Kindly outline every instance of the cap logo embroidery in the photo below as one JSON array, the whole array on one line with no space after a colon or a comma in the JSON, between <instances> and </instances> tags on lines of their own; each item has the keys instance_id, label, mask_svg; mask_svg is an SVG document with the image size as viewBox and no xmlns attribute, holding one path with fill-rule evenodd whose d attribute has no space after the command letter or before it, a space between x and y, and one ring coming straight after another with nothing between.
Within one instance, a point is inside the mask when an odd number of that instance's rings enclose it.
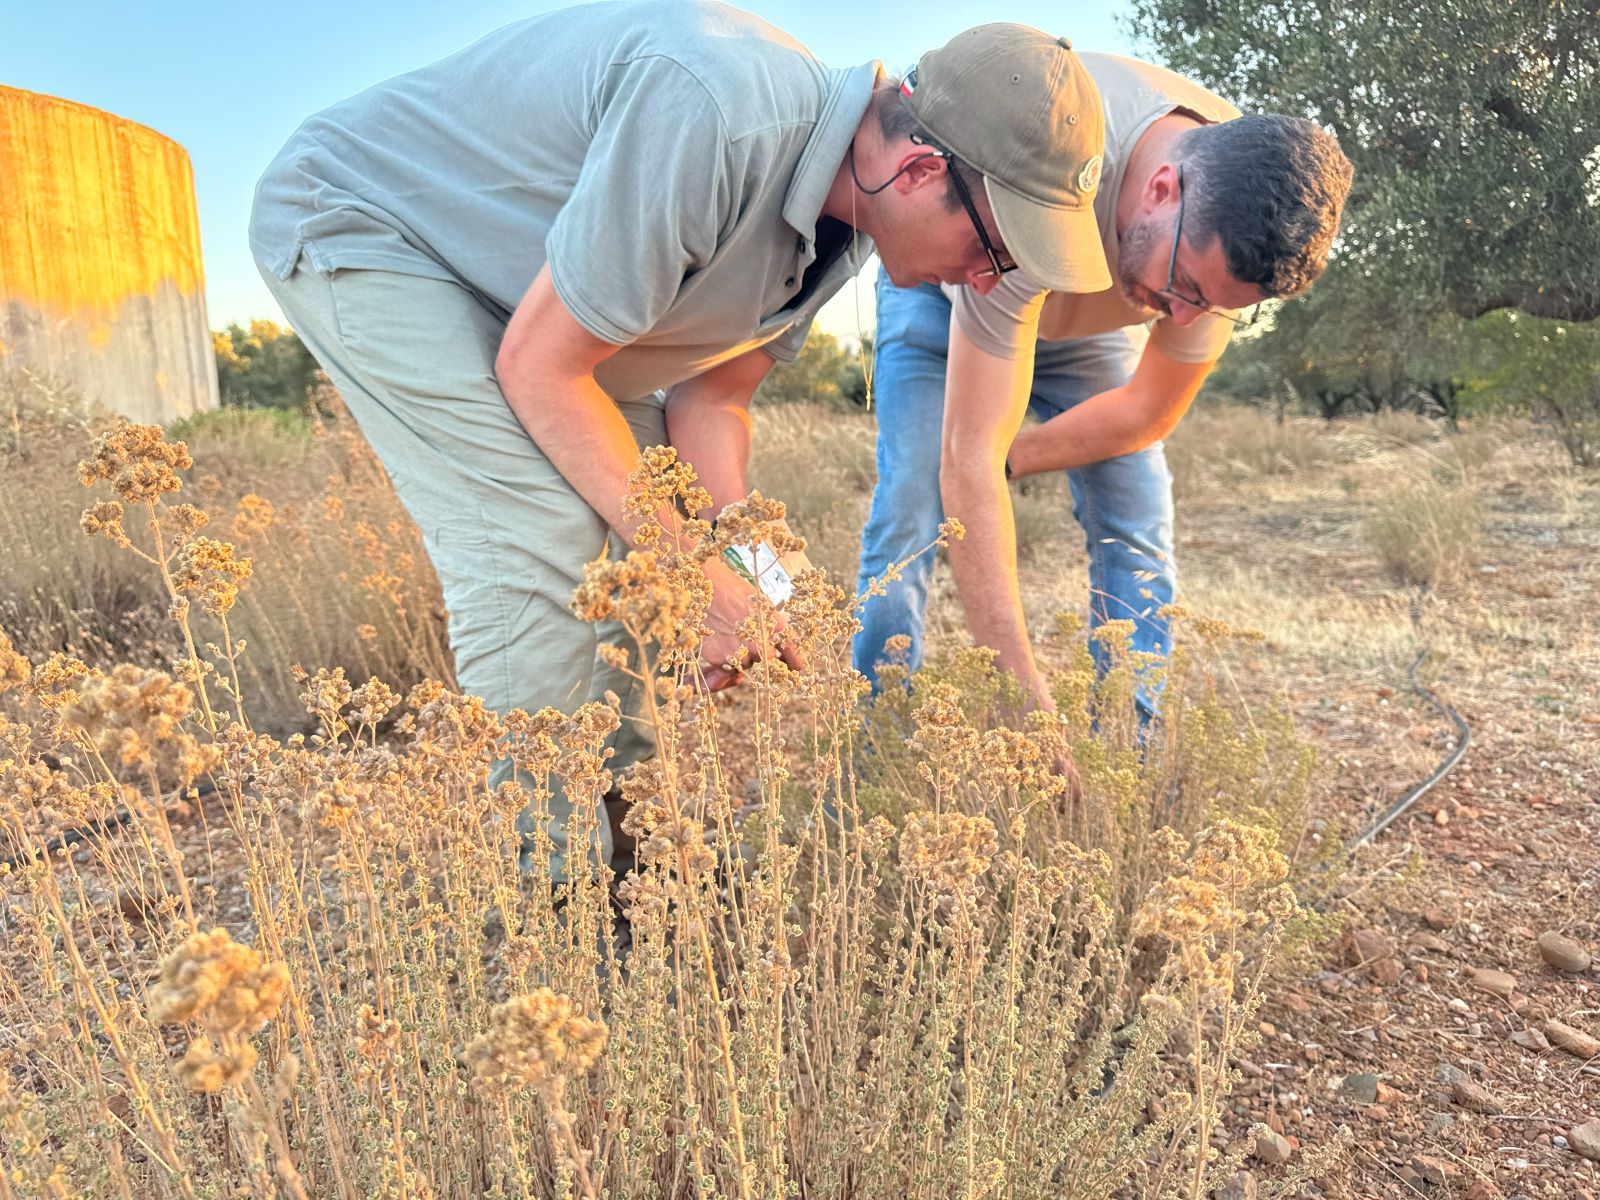
<instances>
[{"instance_id":1,"label":"cap logo embroidery","mask_svg":"<svg viewBox=\"0 0 1600 1200\"><path fill-rule=\"evenodd\" d=\"M1101 178L1103 163L1102 155L1095 155L1085 163L1078 177L1078 186L1080 191L1084 193L1090 193L1096 190Z\"/></svg>"},{"instance_id":2,"label":"cap logo embroidery","mask_svg":"<svg viewBox=\"0 0 1600 1200\"><path fill-rule=\"evenodd\" d=\"M917 73L915 68L908 70L902 79L900 90L903 97L910 97L914 92L917 85Z\"/></svg>"}]
</instances>

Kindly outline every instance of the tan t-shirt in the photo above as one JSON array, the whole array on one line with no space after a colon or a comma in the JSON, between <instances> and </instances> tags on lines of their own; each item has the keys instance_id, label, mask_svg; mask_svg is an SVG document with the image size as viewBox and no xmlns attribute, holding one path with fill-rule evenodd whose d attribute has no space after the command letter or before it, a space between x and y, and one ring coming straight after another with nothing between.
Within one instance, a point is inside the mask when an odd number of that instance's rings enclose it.
<instances>
[{"instance_id":1,"label":"tan t-shirt","mask_svg":"<svg viewBox=\"0 0 1600 1200\"><path fill-rule=\"evenodd\" d=\"M1016 357L1024 339L1035 336L1044 341L1070 340L1139 324L1151 324L1150 344L1175 361L1195 364L1213 361L1225 348L1233 330L1232 322L1206 314L1184 327L1129 302L1117 287L1094 294L1049 293L1020 270L1008 273L986 296L964 286L945 286L961 329L980 349L1000 357ZM1118 259L1115 213L1126 166L1135 144L1154 121L1180 110L1208 123L1220 123L1240 116L1236 107L1167 69L1108 54L1084 53L1079 56L1100 90L1105 114L1105 143L1102 181L1094 205L1108 264L1115 279Z\"/></svg>"}]
</instances>

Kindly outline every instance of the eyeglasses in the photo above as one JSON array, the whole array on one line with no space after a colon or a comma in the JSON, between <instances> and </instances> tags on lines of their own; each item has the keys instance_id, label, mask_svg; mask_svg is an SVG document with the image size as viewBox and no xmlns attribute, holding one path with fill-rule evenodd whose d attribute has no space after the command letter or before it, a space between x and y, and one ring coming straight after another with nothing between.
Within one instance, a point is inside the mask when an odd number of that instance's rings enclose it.
<instances>
[{"instance_id":1,"label":"eyeglasses","mask_svg":"<svg viewBox=\"0 0 1600 1200\"><path fill-rule=\"evenodd\" d=\"M1159 294L1175 299L1189 306L1229 321L1237 326L1246 327L1254 325L1260 316L1260 304L1252 306L1248 314L1243 317L1238 317L1211 305L1198 296L1188 296L1174 289L1176 261L1181 235L1181 227L1184 213L1185 195L1183 188L1183 172L1180 164L1178 171L1179 204L1166 284Z\"/></svg>"},{"instance_id":2,"label":"eyeglasses","mask_svg":"<svg viewBox=\"0 0 1600 1200\"><path fill-rule=\"evenodd\" d=\"M981 245L990 263L990 271L980 272L980 277L1000 276L1017 269L1018 265L1009 255L996 249L990 239L975 205L971 194L958 169L958 161L953 154L922 137L913 136L911 140L918 144L928 145L935 154L946 161L948 177L976 232Z\"/></svg>"}]
</instances>

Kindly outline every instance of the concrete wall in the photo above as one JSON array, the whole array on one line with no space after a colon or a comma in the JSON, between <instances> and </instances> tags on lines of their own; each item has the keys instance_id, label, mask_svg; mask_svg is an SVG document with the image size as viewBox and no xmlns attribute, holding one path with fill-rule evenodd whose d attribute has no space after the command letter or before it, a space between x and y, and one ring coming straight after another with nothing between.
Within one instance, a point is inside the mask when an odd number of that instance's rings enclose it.
<instances>
[{"instance_id":1,"label":"concrete wall","mask_svg":"<svg viewBox=\"0 0 1600 1200\"><path fill-rule=\"evenodd\" d=\"M0 375L24 373L78 393L85 401L145 422L163 422L218 405L216 371L205 307L199 230L190 162L183 148L155 131L87 106L0 85Z\"/></svg>"}]
</instances>

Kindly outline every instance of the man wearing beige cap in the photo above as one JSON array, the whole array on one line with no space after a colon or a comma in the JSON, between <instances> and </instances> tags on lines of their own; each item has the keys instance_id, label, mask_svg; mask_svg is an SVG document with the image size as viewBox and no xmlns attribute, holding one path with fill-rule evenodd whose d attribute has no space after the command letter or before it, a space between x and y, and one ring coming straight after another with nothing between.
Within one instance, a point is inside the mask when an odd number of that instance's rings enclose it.
<instances>
[{"instance_id":1,"label":"man wearing beige cap","mask_svg":"<svg viewBox=\"0 0 1600 1200\"><path fill-rule=\"evenodd\" d=\"M614 690L633 711L634 683L597 657L597 644L618 632L581 623L566 608L586 563L633 532L621 503L639 447L670 441L697 470L717 509L746 493L750 396L774 362L794 358L816 313L875 249L897 283L958 283L984 292L1018 264L1054 289L1097 290L1109 282L1091 208L1102 140L1099 96L1066 41L1017 25L983 26L924 56L908 89L886 80L878 64L827 69L790 38L748 14L719 4L676 0L585 6L511 25L447 59L388 81L307 120L260 180L250 234L256 260L289 319L334 380L420 527L444 590L460 684L496 709L574 708ZM707 682L726 686L735 653L771 654L770 647L741 646L733 631L750 606L749 586L715 561ZM653 750L637 722L623 721L612 766L625 767ZM556 799L557 877L565 871L565 811Z\"/></svg>"},{"instance_id":2,"label":"man wearing beige cap","mask_svg":"<svg viewBox=\"0 0 1600 1200\"><path fill-rule=\"evenodd\" d=\"M1031 278L1028 264L992 288L925 284L908 289L891 271L878 287L875 389L879 417L878 478L861 552L861 587L928 544L946 514L963 520L968 535L948 553L970 632L1018 680L1031 707L1053 708L1049 685L1034 661L1017 580L1014 522L1007 481L1053 470L1066 470L1075 514L1087 537L1091 625L1126 621L1131 649L1159 662L1170 649L1166 607L1175 592L1171 482L1161 444L1199 390L1237 325L1250 323L1260 300L1300 294L1324 267L1351 179L1351 166L1330 134L1307 120L1263 114L1246 116L1213 93L1163 68L1107 54L1083 53L1081 60L1102 98L1106 139L1095 215L1115 285L1064 290ZM853 650L855 666L873 680L892 638L909 638L906 665L919 667L932 559L923 555L865 604ZM1145 719L1157 708L1153 687L1140 687L1134 700ZM1090 643L1100 666L1109 660L1104 641ZM1018 432L1029 410L1042 422Z\"/></svg>"}]
</instances>

